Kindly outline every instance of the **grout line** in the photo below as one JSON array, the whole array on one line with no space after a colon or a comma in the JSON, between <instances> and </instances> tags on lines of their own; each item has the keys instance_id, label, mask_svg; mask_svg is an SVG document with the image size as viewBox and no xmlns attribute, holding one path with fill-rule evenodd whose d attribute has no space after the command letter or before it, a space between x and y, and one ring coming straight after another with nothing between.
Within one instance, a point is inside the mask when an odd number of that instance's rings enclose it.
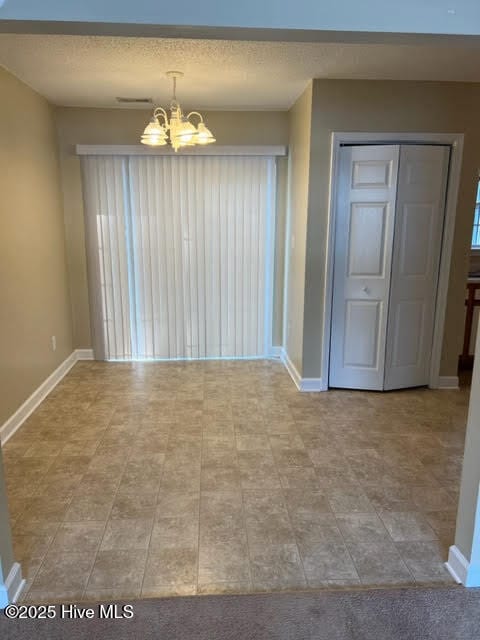
<instances>
[{"instance_id":1,"label":"grout line","mask_svg":"<svg viewBox=\"0 0 480 640\"><path fill-rule=\"evenodd\" d=\"M156 522L159 497L162 490L162 484L163 476L165 472L165 464L167 457L168 450L168 446L170 439L172 428L170 425L166 445L165 456L163 461L162 468L160 475L159 483L156 495L155 502L155 510L152 522L152 526L150 532L150 534L146 551L143 575L140 587L140 591L139 596L141 599L143 591L145 580L146 570L151 549L151 542Z\"/></svg>"},{"instance_id":2,"label":"grout line","mask_svg":"<svg viewBox=\"0 0 480 640\"><path fill-rule=\"evenodd\" d=\"M233 410L232 413L233 441L234 452L235 450L235 456L237 463L239 485L241 500L242 517L245 535L247 554L247 558L246 558L249 577L249 589L253 592L254 586L252 572L251 549L247 523L247 519L245 507L244 490L241 479L241 473L237 445L235 424L233 417Z\"/></svg>"},{"instance_id":3,"label":"grout line","mask_svg":"<svg viewBox=\"0 0 480 640\"><path fill-rule=\"evenodd\" d=\"M197 554L195 588L195 595L198 595L199 583L200 557L201 521L202 476L203 460L204 439L203 432L204 425L203 418L203 403L202 406L202 426L201 435L200 458L200 467L199 490L198 515ZM205 400L205 379L203 376L203 397Z\"/></svg>"},{"instance_id":4,"label":"grout line","mask_svg":"<svg viewBox=\"0 0 480 640\"><path fill-rule=\"evenodd\" d=\"M285 501L285 488L282 486L282 496L284 497L284 501L288 517L295 540L295 543L303 572L306 586L307 588L311 588L305 569L304 559L302 554L298 543L298 539L293 524L292 516L288 507ZM305 444L300 434L297 430L297 426L296 421L292 416L293 421L295 425L295 430L296 434L300 439L305 449L303 450L307 451ZM312 463L312 465L315 474L315 468ZM290 487L286 488L290 489Z\"/></svg>"},{"instance_id":5,"label":"grout line","mask_svg":"<svg viewBox=\"0 0 480 640\"><path fill-rule=\"evenodd\" d=\"M96 551L94 555L94 560L91 567L83 592L83 597L85 597L86 592L97 560L106 531L106 528L112 512L114 504L118 494L121 483L122 478L125 472L126 467L131 454L130 448L129 452L125 460L122 472L119 478L115 492L113 498L112 503L107 516L104 522L104 529L102 537ZM104 430L102 438L99 443L99 447L100 446L104 436L110 427L113 419L114 419L115 411L113 411L109 418L109 421L106 429Z\"/></svg>"}]
</instances>

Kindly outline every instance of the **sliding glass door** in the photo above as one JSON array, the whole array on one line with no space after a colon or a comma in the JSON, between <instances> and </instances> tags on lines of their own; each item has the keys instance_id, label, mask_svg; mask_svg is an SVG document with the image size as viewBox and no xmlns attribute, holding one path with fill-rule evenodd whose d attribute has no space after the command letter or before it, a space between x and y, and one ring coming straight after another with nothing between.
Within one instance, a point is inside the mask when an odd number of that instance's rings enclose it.
<instances>
[{"instance_id":1,"label":"sliding glass door","mask_svg":"<svg viewBox=\"0 0 480 640\"><path fill-rule=\"evenodd\" d=\"M153 359L247 357L266 356L271 342L272 245L275 183L275 159L267 157L205 156L174 157L170 156L85 156L83 166L90 290L95 356L101 359Z\"/></svg>"}]
</instances>

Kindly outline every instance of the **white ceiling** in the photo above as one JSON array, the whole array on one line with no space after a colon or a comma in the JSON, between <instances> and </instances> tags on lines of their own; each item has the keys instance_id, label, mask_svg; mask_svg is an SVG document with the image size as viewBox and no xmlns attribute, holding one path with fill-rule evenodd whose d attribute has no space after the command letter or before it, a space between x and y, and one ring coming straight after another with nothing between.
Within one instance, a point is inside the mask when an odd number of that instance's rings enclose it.
<instances>
[{"instance_id":1,"label":"white ceiling","mask_svg":"<svg viewBox=\"0 0 480 640\"><path fill-rule=\"evenodd\" d=\"M480 48L456 45L410 45L263 42L83 36L0 34L0 64L55 104L71 106L110 107L118 106L115 96L152 97L155 103L165 104L171 96L171 82L165 76L166 70L175 69L183 71L186 76L179 82L177 96L185 107L207 109L288 109L311 78L333 78L480 81Z\"/></svg>"}]
</instances>

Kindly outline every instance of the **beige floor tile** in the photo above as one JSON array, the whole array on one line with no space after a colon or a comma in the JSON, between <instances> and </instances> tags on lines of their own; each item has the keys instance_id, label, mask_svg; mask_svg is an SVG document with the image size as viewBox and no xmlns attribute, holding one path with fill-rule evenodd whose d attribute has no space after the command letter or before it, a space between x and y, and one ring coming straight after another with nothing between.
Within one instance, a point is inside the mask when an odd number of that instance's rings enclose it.
<instances>
[{"instance_id":1,"label":"beige floor tile","mask_svg":"<svg viewBox=\"0 0 480 640\"><path fill-rule=\"evenodd\" d=\"M58 552L54 547L46 556L34 579L32 586L32 590L37 590L41 589L50 590L54 587L57 590L73 591L82 590L85 588L95 557L93 553L77 553L74 551Z\"/></svg>"},{"instance_id":2,"label":"beige floor tile","mask_svg":"<svg viewBox=\"0 0 480 640\"><path fill-rule=\"evenodd\" d=\"M55 458L49 470L56 473L63 472L71 474L81 474L85 473L91 462L91 458L87 455L63 455L63 454Z\"/></svg>"},{"instance_id":3,"label":"beige floor tile","mask_svg":"<svg viewBox=\"0 0 480 640\"><path fill-rule=\"evenodd\" d=\"M210 544L200 544L199 553L199 561L198 584L207 584L221 582L244 582L250 580L250 576L248 547L246 542L229 542L218 542Z\"/></svg>"},{"instance_id":4,"label":"beige floor tile","mask_svg":"<svg viewBox=\"0 0 480 640\"><path fill-rule=\"evenodd\" d=\"M343 537L338 526L338 524L333 514L323 513L304 513L291 516L292 525L297 543L302 552L310 549L310 547L315 546L320 542L326 543L343 542Z\"/></svg>"},{"instance_id":5,"label":"beige floor tile","mask_svg":"<svg viewBox=\"0 0 480 640\"><path fill-rule=\"evenodd\" d=\"M243 504L245 512L248 516L257 515L265 515L278 513L287 515L287 507L284 493L280 490L261 491L261 490L250 489L250 490L243 490Z\"/></svg>"},{"instance_id":6,"label":"beige floor tile","mask_svg":"<svg viewBox=\"0 0 480 640\"><path fill-rule=\"evenodd\" d=\"M406 565L392 542L388 541L377 541L375 542L348 543L348 548L354 562L362 583L368 585L413 584L414 580Z\"/></svg>"},{"instance_id":7,"label":"beige floor tile","mask_svg":"<svg viewBox=\"0 0 480 640\"><path fill-rule=\"evenodd\" d=\"M280 473L285 468L290 468L294 467L307 468L313 466L308 453L303 448L297 449L282 448L273 450L274 457L277 467Z\"/></svg>"},{"instance_id":8,"label":"beige floor tile","mask_svg":"<svg viewBox=\"0 0 480 640\"><path fill-rule=\"evenodd\" d=\"M448 547L438 541L430 542L408 542L396 543L396 547L403 560L415 578L421 581L429 578L440 577L447 580L450 576L452 583L453 580L445 567L445 563L448 557Z\"/></svg>"},{"instance_id":9,"label":"beige floor tile","mask_svg":"<svg viewBox=\"0 0 480 640\"><path fill-rule=\"evenodd\" d=\"M305 450L305 446L303 440L293 427L291 430L286 433L272 433L269 428L269 440L272 451L287 450L294 450L296 451Z\"/></svg>"},{"instance_id":10,"label":"beige floor tile","mask_svg":"<svg viewBox=\"0 0 480 640\"><path fill-rule=\"evenodd\" d=\"M208 418L202 427L202 436L204 440L212 440L218 442L225 442L233 445L235 433L234 431L233 422L229 421L213 421Z\"/></svg>"},{"instance_id":11,"label":"beige floor tile","mask_svg":"<svg viewBox=\"0 0 480 640\"><path fill-rule=\"evenodd\" d=\"M283 545L296 543L295 534L291 524L290 519L287 513L282 513L262 514L246 515L246 524L249 546L263 545Z\"/></svg>"},{"instance_id":12,"label":"beige floor tile","mask_svg":"<svg viewBox=\"0 0 480 640\"><path fill-rule=\"evenodd\" d=\"M385 526L391 537L395 542L410 541L418 541L435 540L438 536L428 522L423 514L414 511L410 512L381 512L380 516Z\"/></svg>"},{"instance_id":13,"label":"beige floor tile","mask_svg":"<svg viewBox=\"0 0 480 640\"><path fill-rule=\"evenodd\" d=\"M106 521L111 511L114 499L112 495L105 495L101 493L84 495L73 498L65 517L65 521L69 522L98 521Z\"/></svg>"},{"instance_id":14,"label":"beige floor tile","mask_svg":"<svg viewBox=\"0 0 480 640\"><path fill-rule=\"evenodd\" d=\"M357 487L357 488L352 487L350 488L337 488L326 490L326 494L333 512L337 514L358 512L362 513L373 512L374 509L364 492L361 488Z\"/></svg>"},{"instance_id":15,"label":"beige floor tile","mask_svg":"<svg viewBox=\"0 0 480 640\"><path fill-rule=\"evenodd\" d=\"M320 586L327 580L349 580L358 581L358 575L348 550L343 542L318 542L306 546L300 544L300 550L305 573L309 586L313 587Z\"/></svg>"},{"instance_id":16,"label":"beige floor tile","mask_svg":"<svg viewBox=\"0 0 480 640\"><path fill-rule=\"evenodd\" d=\"M3 452L16 552L27 580L27 595L34 601L91 598L126 598L311 588L343 588L363 582L368 585L407 584L452 584L442 565L447 547L453 543L469 389L449 393L424 389L380 394L335 390L325 394L299 394L282 365L272 361L213 362L116 364L100 362L79 362L8 442ZM150 585L142 583L148 556ZM77 564L65 556L74 554Z\"/></svg>"},{"instance_id":17,"label":"beige floor tile","mask_svg":"<svg viewBox=\"0 0 480 640\"><path fill-rule=\"evenodd\" d=\"M170 585L188 585L195 584L197 575L198 552L196 547L181 547L177 546L153 551L149 552L146 564L143 588L147 588Z\"/></svg>"},{"instance_id":18,"label":"beige floor tile","mask_svg":"<svg viewBox=\"0 0 480 640\"><path fill-rule=\"evenodd\" d=\"M428 523L433 529L437 535L438 539L449 546L454 544L457 512L456 510L452 510L448 511L444 511L424 512L424 516Z\"/></svg>"},{"instance_id":19,"label":"beige floor tile","mask_svg":"<svg viewBox=\"0 0 480 640\"><path fill-rule=\"evenodd\" d=\"M317 484L320 489L335 489L342 488L349 489L358 487L359 481L357 477L349 466L338 466L332 462L327 464L315 467L315 471L317 478Z\"/></svg>"},{"instance_id":20,"label":"beige floor tile","mask_svg":"<svg viewBox=\"0 0 480 640\"><path fill-rule=\"evenodd\" d=\"M62 553L67 553L71 551L78 553L90 554L94 556L99 547L105 528L105 522L88 521L86 522L66 522L61 524L54 539L52 547Z\"/></svg>"},{"instance_id":21,"label":"beige floor tile","mask_svg":"<svg viewBox=\"0 0 480 640\"><path fill-rule=\"evenodd\" d=\"M386 540L390 540L388 533L382 521L376 513L352 513L350 514L337 514L336 519L339 527L345 540L349 542L369 542Z\"/></svg>"},{"instance_id":22,"label":"beige floor tile","mask_svg":"<svg viewBox=\"0 0 480 640\"><path fill-rule=\"evenodd\" d=\"M144 573L147 550L104 550L98 552L88 583L88 589L103 589L118 588L139 589L142 584Z\"/></svg>"},{"instance_id":23,"label":"beige floor tile","mask_svg":"<svg viewBox=\"0 0 480 640\"><path fill-rule=\"evenodd\" d=\"M14 554L15 560L21 564L23 573L25 578L27 572L31 575L33 571L37 571L40 565L48 551L53 541L53 535L37 534L28 534L26 535L15 535L13 540Z\"/></svg>"},{"instance_id":24,"label":"beige floor tile","mask_svg":"<svg viewBox=\"0 0 480 640\"><path fill-rule=\"evenodd\" d=\"M203 467L201 473L201 491L235 491L239 492L241 490L240 475L237 466L216 466L211 466Z\"/></svg>"},{"instance_id":25,"label":"beige floor tile","mask_svg":"<svg viewBox=\"0 0 480 640\"><path fill-rule=\"evenodd\" d=\"M61 525L61 521L33 520L23 518L15 523L12 528L13 538L14 543L17 536L26 536L45 535L53 538Z\"/></svg>"},{"instance_id":26,"label":"beige floor tile","mask_svg":"<svg viewBox=\"0 0 480 640\"><path fill-rule=\"evenodd\" d=\"M237 594L248 593L252 591L252 584L248 581L243 582L221 582L199 585L196 592L199 595L214 595Z\"/></svg>"},{"instance_id":27,"label":"beige floor tile","mask_svg":"<svg viewBox=\"0 0 480 640\"><path fill-rule=\"evenodd\" d=\"M152 530L149 548L153 551L171 547L183 547L192 548L198 546L199 530L199 525L198 514L191 516L165 517L157 518Z\"/></svg>"},{"instance_id":28,"label":"beige floor tile","mask_svg":"<svg viewBox=\"0 0 480 640\"><path fill-rule=\"evenodd\" d=\"M153 517L140 519L111 519L107 522L100 548L101 551L114 550L144 550L148 548L153 525Z\"/></svg>"},{"instance_id":29,"label":"beige floor tile","mask_svg":"<svg viewBox=\"0 0 480 640\"><path fill-rule=\"evenodd\" d=\"M324 491L316 491L306 490L304 486L303 488L284 489L283 493L285 497L286 505L292 518L297 515L327 513L331 512L330 504Z\"/></svg>"},{"instance_id":30,"label":"beige floor tile","mask_svg":"<svg viewBox=\"0 0 480 640\"><path fill-rule=\"evenodd\" d=\"M411 488L412 500L416 509L423 512L436 511L443 511L455 508L456 504L453 499L445 489L439 486L435 487L429 486L416 486Z\"/></svg>"},{"instance_id":31,"label":"beige floor tile","mask_svg":"<svg viewBox=\"0 0 480 640\"><path fill-rule=\"evenodd\" d=\"M165 491L161 489L158 496L157 505L157 518L168 517L174 517L184 515L189 515L198 514L199 508L200 496L199 492L183 491L178 487L174 490Z\"/></svg>"},{"instance_id":32,"label":"beige floor tile","mask_svg":"<svg viewBox=\"0 0 480 640\"><path fill-rule=\"evenodd\" d=\"M299 553L296 544L268 544L258 546L250 547L250 564L253 588L265 590L276 589L288 589L303 588L307 585Z\"/></svg>"},{"instance_id":33,"label":"beige floor tile","mask_svg":"<svg viewBox=\"0 0 480 640\"><path fill-rule=\"evenodd\" d=\"M25 504L25 509L28 519L34 520L39 519L53 521L63 520L69 508L71 502L71 498L67 497L51 495L45 495L28 499Z\"/></svg>"},{"instance_id":34,"label":"beige floor tile","mask_svg":"<svg viewBox=\"0 0 480 640\"><path fill-rule=\"evenodd\" d=\"M24 453L24 457L28 458L31 457L55 457L59 455L62 449L62 445L57 442L54 443L50 442L44 442L40 441L38 442L34 442Z\"/></svg>"},{"instance_id":35,"label":"beige floor tile","mask_svg":"<svg viewBox=\"0 0 480 640\"><path fill-rule=\"evenodd\" d=\"M270 442L268 436L265 434L251 434L241 435L237 434L235 439L236 445L238 451L246 451L265 450L270 451Z\"/></svg>"},{"instance_id":36,"label":"beige floor tile","mask_svg":"<svg viewBox=\"0 0 480 640\"><path fill-rule=\"evenodd\" d=\"M83 587L78 589L70 589L63 586L53 587L35 588L31 587L21 600L21 604L41 604L74 603L82 601L84 592Z\"/></svg>"},{"instance_id":37,"label":"beige floor tile","mask_svg":"<svg viewBox=\"0 0 480 640\"><path fill-rule=\"evenodd\" d=\"M90 601L96 604L99 602L106 602L116 600L134 600L140 598L141 594L141 590L140 587L136 588L126 586L125 588L115 588L107 589L89 588L88 586L83 595L82 600L87 602Z\"/></svg>"},{"instance_id":38,"label":"beige floor tile","mask_svg":"<svg viewBox=\"0 0 480 640\"><path fill-rule=\"evenodd\" d=\"M72 441L65 444L61 450L61 456L71 456L94 455L100 443L100 439L93 439L95 440Z\"/></svg>"},{"instance_id":39,"label":"beige floor tile","mask_svg":"<svg viewBox=\"0 0 480 640\"><path fill-rule=\"evenodd\" d=\"M141 591L141 598L159 598L177 596L182 597L195 595L197 592L196 584L192 583L192 584L172 584L153 586L144 586Z\"/></svg>"},{"instance_id":40,"label":"beige floor tile","mask_svg":"<svg viewBox=\"0 0 480 640\"><path fill-rule=\"evenodd\" d=\"M306 490L312 490L314 491L319 489L319 480L314 468L312 467L282 467L277 469L281 487L288 489L302 488Z\"/></svg>"},{"instance_id":41,"label":"beige floor tile","mask_svg":"<svg viewBox=\"0 0 480 640\"><path fill-rule=\"evenodd\" d=\"M382 484L372 483L363 483L362 488L373 506L377 512L384 511L411 511L415 510L415 506L412 497L411 489L402 485L390 486L386 486Z\"/></svg>"},{"instance_id":42,"label":"beige floor tile","mask_svg":"<svg viewBox=\"0 0 480 640\"><path fill-rule=\"evenodd\" d=\"M136 495L129 492L125 493L117 493L114 499L110 516L114 519L147 519L152 516L155 510L157 502L157 491L154 490L149 493L144 493Z\"/></svg>"}]
</instances>

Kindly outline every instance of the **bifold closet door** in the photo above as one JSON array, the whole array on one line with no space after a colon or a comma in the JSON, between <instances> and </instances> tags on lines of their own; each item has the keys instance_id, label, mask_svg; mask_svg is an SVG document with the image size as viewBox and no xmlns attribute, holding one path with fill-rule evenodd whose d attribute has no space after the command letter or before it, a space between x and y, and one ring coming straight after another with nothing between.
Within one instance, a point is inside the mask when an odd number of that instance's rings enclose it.
<instances>
[{"instance_id":1,"label":"bifold closet door","mask_svg":"<svg viewBox=\"0 0 480 640\"><path fill-rule=\"evenodd\" d=\"M401 147L395 222L394 245L387 339L384 390L429 385L431 352L433 338L435 307L442 240L447 181L450 151L448 146L405 145Z\"/></svg>"},{"instance_id":2,"label":"bifold closet door","mask_svg":"<svg viewBox=\"0 0 480 640\"><path fill-rule=\"evenodd\" d=\"M335 387L379 390L383 388L384 379L387 320L394 225L394 220L399 154L399 146L342 147L339 166L334 265L334 280L329 385Z\"/></svg>"},{"instance_id":3,"label":"bifold closet door","mask_svg":"<svg viewBox=\"0 0 480 640\"><path fill-rule=\"evenodd\" d=\"M226 156L180 156L83 157L84 194L87 226L87 241L95 357L102 359L187 359L229 357L258 357L267 355L271 340L271 248L275 186L275 159L270 157Z\"/></svg>"},{"instance_id":4,"label":"bifold closet door","mask_svg":"<svg viewBox=\"0 0 480 640\"><path fill-rule=\"evenodd\" d=\"M428 385L434 326L434 317L442 239L449 156L449 147L424 145L365 146L342 147L339 166L335 248L330 367L330 387L381 390Z\"/></svg>"}]
</instances>

